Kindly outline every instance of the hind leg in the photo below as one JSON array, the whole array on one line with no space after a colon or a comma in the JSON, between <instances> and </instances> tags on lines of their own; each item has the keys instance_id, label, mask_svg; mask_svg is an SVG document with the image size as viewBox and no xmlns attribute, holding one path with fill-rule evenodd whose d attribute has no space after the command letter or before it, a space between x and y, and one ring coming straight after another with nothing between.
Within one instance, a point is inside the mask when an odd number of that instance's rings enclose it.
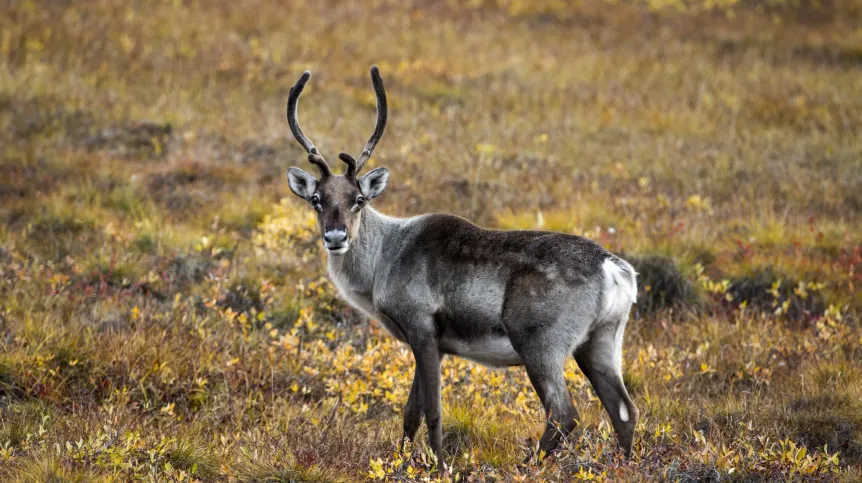
<instances>
[{"instance_id":1,"label":"hind leg","mask_svg":"<svg viewBox=\"0 0 862 483\"><path fill-rule=\"evenodd\" d=\"M585 343L575 351L574 356L579 366L591 383L601 402L610 417L620 445L628 459L631 455L633 437L639 414L630 397L623 383L622 370L622 344L626 318L617 323L606 323L596 328Z\"/></svg>"},{"instance_id":2,"label":"hind leg","mask_svg":"<svg viewBox=\"0 0 862 483\"><path fill-rule=\"evenodd\" d=\"M403 434L399 447L400 451L404 451L406 441L415 442L415 436L421 424L424 410L420 375L417 368L414 373L413 383L409 394L407 403L404 409Z\"/></svg>"},{"instance_id":3,"label":"hind leg","mask_svg":"<svg viewBox=\"0 0 862 483\"><path fill-rule=\"evenodd\" d=\"M511 279L507 288L503 313L503 322L513 347L520 357L532 384L544 407L546 414L546 427L539 444L539 451L548 454L557 448L561 438L568 436L577 425L579 417L564 378L564 364L585 336L597 310L593 301L598 299L597 294L590 294L586 287L576 291L569 285L549 278L543 273L525 270Z\"/></svg>"},{"instance_id":4,"label":"hind leg","mask_svg":"<svg viewBox=\"0 0 862 483\"><path fill-rule=\"evenodd\" d=\"M540 454L548 455L558 447L561 439L567 437L578 424L579 416L565 382L563 364L566 358L550 360L528 359L524 361L529 378L541 401L546 413L546 426L539 443Z\"/></svg>"}]
</instances>

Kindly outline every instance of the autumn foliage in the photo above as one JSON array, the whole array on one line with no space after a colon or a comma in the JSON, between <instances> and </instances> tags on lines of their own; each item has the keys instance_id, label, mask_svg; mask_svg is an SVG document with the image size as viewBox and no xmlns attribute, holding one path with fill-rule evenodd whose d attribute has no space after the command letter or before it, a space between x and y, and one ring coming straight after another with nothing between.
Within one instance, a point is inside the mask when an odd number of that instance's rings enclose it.
<instances>
[{"instance_id":1,"label":"autumn foliage","mask_svg":"<svg viewBox=\"0 0 862 483\"><path fill-rule=\"evenodd\" d=\"M268 2L118 1L0 1L0 393L0 481L571 481L862 480L862 157L862 6L855 0L807 1L688 0ZM625 344L625 380L641 413L632 461L621 459L610 424L591 388L572 360L565 373L583 421L573 437L541 466L526 463L543 429L541 406L522 368L492 369L452 357L443 361L444 443L452 474L433 473L422 430L410 453L396 452L413 366L410 350L345 304L328 281L313 211L290 194L283 173L291 165L309 168L283 117L288 89L304 69L316 75L302 98L302 126L327 157L362 146L376 118L367 69L379 64L389 92L390 125L370 164L389 167L393 178L375 207L398 217L443 210L494 228L552 230L589 236L628 259L641 271L639 302L633 310Z\"/></svg>"}]
</instances>

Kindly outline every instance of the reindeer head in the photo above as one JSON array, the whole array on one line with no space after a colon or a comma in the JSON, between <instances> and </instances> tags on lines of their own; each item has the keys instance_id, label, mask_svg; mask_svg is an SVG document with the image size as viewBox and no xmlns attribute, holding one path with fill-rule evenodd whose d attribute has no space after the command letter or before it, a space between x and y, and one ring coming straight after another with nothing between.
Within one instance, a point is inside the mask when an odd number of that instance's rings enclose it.
<instances>
[{"instance_id":1,"label":"reindeer head","mask_svg":"<svg viewBox=\"0 0 862 483\"><path fill-rule=\"evenodd\" d=\"M387 119L387 105L385 92L377 65L371 67L371 77L377 100L377 120L375 130L356 161L350 154L343 152L337 156L348 166L344 175L333 175L328 164L313 144L302 132L296 117L298 100L311 75L310 71L305 71L290 91L287 108L287 118L293 135L308 153L308 160L317 167L320 173L319 179L296 167L289 168L287 174L290 188L293 193L309 202L318 214L318 223L328 254L341 255L347 252L351 242L358 234L362 211L368 201L380 195L385 188L389 175L387 168L377 168L363 176L357 177L384 132Z\"/></svg>"}]
</instances>

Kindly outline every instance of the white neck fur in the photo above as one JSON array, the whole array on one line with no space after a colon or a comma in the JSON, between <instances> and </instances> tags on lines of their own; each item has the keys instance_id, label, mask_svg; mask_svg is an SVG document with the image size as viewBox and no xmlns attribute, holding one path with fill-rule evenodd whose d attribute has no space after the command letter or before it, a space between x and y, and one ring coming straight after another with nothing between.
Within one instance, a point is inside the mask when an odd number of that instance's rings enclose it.
<instances>
[{"instance_id":1,"label":"white neck fur","mask_svg":"<svg viewBox=\"0 0 862 483\"><path fill-rule=\"evenodd\" d=\"M360 214L360 225L356 238L350 241L350 249L343 255L328 255L327 271L339 289L363 293L370 293L373 288L375 274L381 260L383 249L387 241L398 239L396 232L407 223L409 219L391 217L374 210L371 206L367 206Z\"/></svg>"}]
</instances>

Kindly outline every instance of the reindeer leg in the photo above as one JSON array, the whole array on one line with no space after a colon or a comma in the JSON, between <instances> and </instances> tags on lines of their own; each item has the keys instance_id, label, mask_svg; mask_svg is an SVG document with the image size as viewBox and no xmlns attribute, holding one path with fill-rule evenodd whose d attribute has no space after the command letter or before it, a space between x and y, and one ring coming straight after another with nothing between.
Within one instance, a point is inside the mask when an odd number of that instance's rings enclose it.
<instances>
[{"instance_id":1,"label":"reindeer leg","mask_svg":"<svg viewBox=\"0 0 862 483\"><path fill-rule=\"evenodd\" d=\"M618 324L608 323L595 329L586 343L575 351L575 358L579 366L590 381L602 404L610 417L620 445L627 458L631 457L633 437L639 414L630 397L623 383L621 360L622 342L622 332L625 326L625 319Z\"/></svg>"},{"instance_id":2,"label":"reindeer leg","mask_svg":"<svg viewBox=\"0 0 862 483\"><path fill-rule=\"evenodd\" d=\"M546 412L546 427L539 443L539 458L546 456L557 448L561 439L567 437L578 424L579 416L565 382L563 365L563 361L542 361L538 360L525 361L525 365L529 378L541 401Z\"/></svg>"},{"instance_id":3,"label":"reindeer leg","mask_svg":"<svg viewBox=\"0 0 862 483\"><path fill-rule=\"evenodd\" d=\"M403 435L399 447L402 452L404 451L406 440L415 441L415 436L422 422L423 411L421 381L420 375L417 367L414 372L414 376L412 385L404 411Z\"/></svg>"},{"instance_id":4,"label":"reindeer leg","mask_svg":"<svg viewBox=\"0 0 862 483\"><path fill-rule=\"evenodd\" d=\"M436 342L427 342L411 346L413 351L417 366L416 377L421 379L421 394L422 405L429 434L429 442L431 449L436 456L439 469L445 468L442 450L442 420L441 397L441 375L440 370L441 358Z\"/></svg>"}]
</instances>

